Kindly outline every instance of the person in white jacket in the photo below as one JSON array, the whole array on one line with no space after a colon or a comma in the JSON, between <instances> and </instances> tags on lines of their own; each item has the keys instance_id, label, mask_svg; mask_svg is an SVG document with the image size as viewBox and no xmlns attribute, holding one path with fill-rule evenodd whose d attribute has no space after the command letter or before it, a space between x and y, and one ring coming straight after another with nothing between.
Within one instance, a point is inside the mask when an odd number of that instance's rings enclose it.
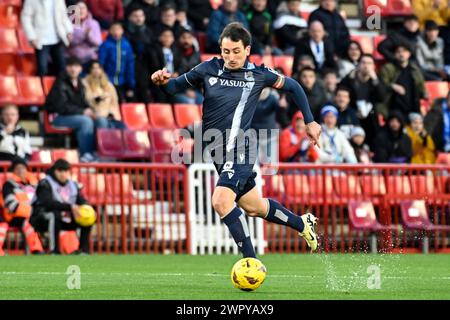
<instances>
[{"instance_id":1,"label":"person in white jacket","mask_svg":"<svg viewBox=\"0 0 450 320\"><path fill-rule=\"evenodd\" d=\"M21 22L26 36L31 45L36 49L37 62L38 66L38 75L43 76L48 74L48 58L51 57L54 64L56 73L59 73L65 69L64 46L68 47L72 38L73 26L69 18L67 8L64 0L25 0L21 14Z\"/></svg>"},{"instance_id":2,"label":"person in white jacket","mask_svg":"<svg viewBox=\"0 0 450 320\"><path fill-rule=\"evenodd\" d=\"M322 163L357 163L357 159L355 155L354 151L344 133L340 130L337 127L338 110L332 105L326 105L321 109L322 127L322 133L319 141L320 145L319 152L319 162Z\"/></svg>"}]
</instances>

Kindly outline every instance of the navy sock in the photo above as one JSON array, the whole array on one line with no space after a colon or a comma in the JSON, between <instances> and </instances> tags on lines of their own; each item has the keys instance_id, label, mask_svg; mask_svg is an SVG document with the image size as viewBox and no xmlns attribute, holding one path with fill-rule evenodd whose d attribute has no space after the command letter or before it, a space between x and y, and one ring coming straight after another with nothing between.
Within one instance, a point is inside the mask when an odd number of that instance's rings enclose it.
<instances>
[{"instance_id":1,"label":"navy sock","mask_svg":"<svg viewBox=\"0 0 450 320\"><path fill-rule=\"evenodd\" d=\"M252 242L250 236L248 225L244 215L241 210L236 206L229 214L225 216L222 220L227 226L234 240L242 253L244 258L250 257L255 258L256 256Z\"/></svg>"},{"instance_id":2,"label":"navy sock","mask_svg":"<svg viewBox=\"0 0 450 320\"><path fill-rule=\"evenodd\" d=\"M268 199L269 206L269 210L267 215L265 218L267 221L291 227L299 232L303 232L304 228L304 224L300 216L296 215L281 205L281 204L274 200Z\"/></svg>"}]
</instances>

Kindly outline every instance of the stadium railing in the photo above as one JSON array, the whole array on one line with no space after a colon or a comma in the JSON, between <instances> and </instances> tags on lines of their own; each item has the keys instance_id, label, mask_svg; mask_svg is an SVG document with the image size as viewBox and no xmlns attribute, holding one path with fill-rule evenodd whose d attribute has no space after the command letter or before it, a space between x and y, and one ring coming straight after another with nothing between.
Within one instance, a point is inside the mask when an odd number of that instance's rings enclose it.
<instances>
[{"instance_id":1,"label":"stadium railing","mask_svg":"<svg viewBox=\"0 0 450 320\"><path fill-rule=\"evenodd\" d=\"M450 165L337 165L291 164L283 163L276 166L276 175L258 175L257 183L264 196L274 198L296 213L302 214L311 209L319 218L320 252L366 252L370 251L389 252L450 252L449 242L450 208ZM103 254L118 253L174 253L207 254L237 253L236 246L212 208L210 201L217 176L212 166L208 164L195 164L187 168L183 165L130 163L73 164L72 177L83 186L83 193L98 212L98 220L92 231L90 247L92 252ZM308 252L306 245L294 230L264 222L260 219L248 219L257 253L293 253ZM23 241L11 231L4 249L23 249ZM31 163L30 168L41 179L49 164ZM7 179L9 163L3 162L0 166L0 184ZM364 211L359 208L359 204L374 206L372 210ZM351 203L356 212L349 214ZM425 222L416 221L421 217Z\"/></svg>"}]
</instances>

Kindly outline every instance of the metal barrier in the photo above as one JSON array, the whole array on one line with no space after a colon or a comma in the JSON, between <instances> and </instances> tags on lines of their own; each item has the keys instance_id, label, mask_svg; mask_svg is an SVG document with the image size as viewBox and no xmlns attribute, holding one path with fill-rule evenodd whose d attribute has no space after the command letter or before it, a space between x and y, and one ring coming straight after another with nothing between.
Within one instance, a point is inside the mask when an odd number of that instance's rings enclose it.
<instances>
[{"instance_id":1,"label":"metal barrier","mask_svg":"<svg viewBox=\"0 0 450 320\"><path fill-rule=\"evenodd\" d=\"M338 165L290 164L277 164L278 174L270 176L258 176L257 185L261 187L264 196L276 199L298 215L311 209L320 219L318 229L321 250L328 252L357 252L375 250L394 252L417 252L430 250L434 252L450 252L448 230L427 230L413 227L404 221L410 212L412 220L418 213L417 208L407 209L404 203L422 199L421 207L430 223L448 226L450 221L450 165ZM84 186L82 191L88 200L96 209L99 217L91 235L91 251L98 253L173 253L208 254L237 253L237 248L227 230L211 206L211 196L218 176L211 164L193 164L188 169L182 165L127 163L117 164L99 163L95 164L77 164L73 166L72 177ZM255 246L259 255L265 252L280 253L308 252L306 244L292 229L265 222L261 219L248 219ZM374 208L374 218L383 226L392 226L392 230L377 232L368 228L356 227L354 219L368 216L360 209L354 218L349 213L350 204L366 202ZM12 231L5 245L5 250L19 248L20 237ZM32 163L29 168L42 178L48 165ZM6 180L9 163L0 163L0 186Z\"/></svg>"},{"instance_id":2,"label":"metal barrier","mask_svg":"<svg viewBox=\"0 0 450 320\"><path fill-rule=\"evenodd\" d=\"M264 177L264 195L278 200L294 212L302 214L311 209L320 219L318 229L320 236L320 248L326 252L346 252L369 251L371 229L356 229L349 215L349 203L367 201L374 207L378 221L383 225L388 226L392 225L393 231L376 232L380 244L379 250L393 252L421 252L421 242L429 236L431 240L431 250L435 252L450 252L448 245L450 231L430 231L408 228L402 213L402 206L406 201L423 200L430 221L435 224L448 225L450 221L450 182L449 178L450 166L428 165L321 165L296 164L278 164L278 175ZM303 252L307 251L304 241L300 240L296 232L287 228L267 223L265 228L268 245L268 252Z\"/></svg>"},{"instance_id":3,"label":"metal barrier","mask_svg":"<svg viewBox=\"0 0 450 320\"><path fill-rule=\"evenodd\" d=\"M190 252L190 246L189 221L186 214L189 210L187 176L186 169L183 165L126 163L101 163L97 164L74 164L72 170L72 178L82 185L82 193L94 207L99 215L91 233L90 246L91 252L102 253L185 253ZM29 168L40 177L44 177L49 165L32 163ZM1 186L7 178L8 163L2 163L0 167L0 174ZM11 248L10 243L6 243L6 249Z\"/></svg>"}]
</instances>

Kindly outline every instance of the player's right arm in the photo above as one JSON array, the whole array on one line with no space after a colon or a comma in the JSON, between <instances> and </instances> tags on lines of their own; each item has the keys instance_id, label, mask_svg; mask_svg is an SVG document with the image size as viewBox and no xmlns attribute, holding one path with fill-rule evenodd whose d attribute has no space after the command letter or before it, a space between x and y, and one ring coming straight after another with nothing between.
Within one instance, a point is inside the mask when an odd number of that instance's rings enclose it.
<instances>
[{"instance_id":1,"label":"player's right arm","mask_svg":"<svg viewBox=\"0 0 450 320\"><path fill-rule=\"evenodd\" d=\"M154 84L161 87L167 94L173 95L184 91L190 88L195 87L201 82L205 75L204 68L205 70L205 61L192 69L188 72L176 78L172 78L172 75L165 69L159 70L152 74L151 79Z\"/></svg>"}]
</instances>

